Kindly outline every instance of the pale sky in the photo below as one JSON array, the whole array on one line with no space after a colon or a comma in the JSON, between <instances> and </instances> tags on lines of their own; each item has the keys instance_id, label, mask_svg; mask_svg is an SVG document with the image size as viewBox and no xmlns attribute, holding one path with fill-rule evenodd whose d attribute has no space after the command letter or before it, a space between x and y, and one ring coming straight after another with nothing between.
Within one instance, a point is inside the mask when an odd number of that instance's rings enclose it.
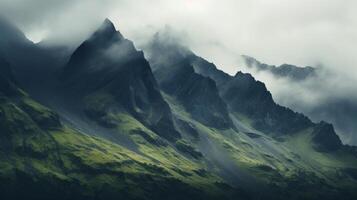
<instances>
[{"instance_id":1,"label":"pale sky","mask_svg":"<svg viewBox=\"0 0 357 200\"><path fill-rule=\"evenodd\" d=\"M54 38L58 41L70 42L74 40L80 40L104 18L109 17L126 37L138 44L153 33L167 25L178 31L183 33L192 49L198 53L218 64L221 68L230 73L234 73L237 69L237 60L236 55L245 54L253 56L265 62L273 64L291 63L299 65L313 65L322 64L341 69L354 69L357 59L355 55L354 44L357 39L357 1L351 0L222 0L83 0L0 0L0 13L14 20L32 40L38 41L46 37Z\"/></svg>"}]
</instances>

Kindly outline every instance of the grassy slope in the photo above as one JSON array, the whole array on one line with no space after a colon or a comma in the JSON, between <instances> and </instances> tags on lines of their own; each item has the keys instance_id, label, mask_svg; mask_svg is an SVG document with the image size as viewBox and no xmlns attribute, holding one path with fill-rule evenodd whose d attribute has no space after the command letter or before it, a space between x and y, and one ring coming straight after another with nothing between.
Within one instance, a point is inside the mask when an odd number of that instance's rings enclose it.
<instances>
[{"instance_id":1,"label":"grassy slope","mask_svg":"<svg viewBox=\"0 0 357 200\"><path fill-rule=\"evenodd\" d=\"M169 103L175 115L184 120L192 122L199 131L209 136L210 140L222 148L229 157L235 161L237 169L252 175L260 182L273 186L285 191L286 195L296 195L296 198L320 198L320 196L328 195L332 198L339 194L335 191L343 190L346 195L346 199L356 195L357 181L343 171L346 169L357 169L357 156L349 153L343 150L331 153L324 153L318 152L313 148L313 144L311 140L311 136L312 129L293 134L284 138L274 139L265 134L255 130L250 125L250 119L240 114L235 113L235 116L247 127L259 135L255 137L250 137L245 133L237 131L231 129L223 131L207 127L193 120L189 113L185 112L181 105L172 97L165 95L165 98Z\"/></svg>"},{"instance_id":2,"label":"grassy slope","mask_svg":"<svg viewBox=\"0 0 357 200\"><path fill-rule=\"evenodd\" d=\"M357 166L357 158L342 151L327 154L316 152L311 141L311 129L283 138L279 142L259 132L255 137L231 129L223 131L205 126L191 118L190 114L174 99L165 95L176 117L189 122L200 133L198 139L184 133L183 139L173 144L161 138L130 115L124 112L107 112L104 120L110 120L119 134L127 134L137 146L138 152L131 151L124 147L101 138L86 135L59 124L56 114L25 96L15 100L2 98L0 106L1 127L0 174L0 187L7 192L1 195L15 195L19 198L29 194L36 195L32 198L47 198L55 196L59 198L92 199L108 199L121 197L131 199L158 199L191 197L190 199L231 197L235 195L242 196L242 192L234 193L231 187L223 183L223 179L227 180L237 172L239 180L238 187L249 183L270 185L269 190L276 189L280 194L283 190L286 198L293 194L298 198L318 198L326 193L331 196L336 195L335 191L345 189L348 193L356 187L356 181L342 170L353 169ZM100 109L103 103L110 103L110 97L104 96L105 100L91 101L91 105ZM249 128L249 119L240 116L244 124ZM216 153L211 149L207 150L207 140ZM18 194L13 188L23 192ZM211 155L217 153L216 157Z\"/></svg>"},{"instance_id":3,"label":"grassy slope","mask_svg":"<svg viewBox=\"0 0 357 200\"><path fill-rule=\"evenodd\" d=\"M0 140L1 144L0 153L0 187L3 192L0 195L6 198L47 199L109 199L122 197L128 199L180 199L189 197L194 199L226 197L230 195L230 191L220 178L205 172L204 165L199 161L193 161L178 153L175 147L168 144L129 115L125 114L118 114L113 117L118 119L118 131L128 133L139 147L139 153L132 152L124 147L101 138L94 137L79 133L56 122L56 115L48 109L26 97L15 100L4 98L0 103L1 131Z\"/></svg>"}]
</instances>

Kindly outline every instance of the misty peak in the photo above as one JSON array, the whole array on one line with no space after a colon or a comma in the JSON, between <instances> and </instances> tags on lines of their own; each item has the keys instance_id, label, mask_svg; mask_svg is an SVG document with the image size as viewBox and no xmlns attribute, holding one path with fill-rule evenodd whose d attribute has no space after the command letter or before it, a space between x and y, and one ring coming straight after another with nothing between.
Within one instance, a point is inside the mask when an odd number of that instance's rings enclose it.
<instances>
[{"instance_id":1,"label":"misty peak","mask_svg":"<svg viewBox=\"0 0 357 200\"><path fill-rule=\"evenodd\" d=\"M91 38L89 39L103 42L114 39L119 40L123 39L123 37L119 31L117 31L113 23L107 18L106 18L99 27L94 33L91 37Z\"/></svg>"},{"instance_id":2,"label":"misty peak","mask_svg":"<svg viewBox=\"0 0 357 200\"><path fill-rule=\"evenodd\" d=\"M242 71L238 71L235 75L234 77L237 78L243 78L255 81L255 78L249 73L243 73Z\"/></svg>"},{"instance_id":3,"label":"misty peak","mask_svg":"<svg viewBox=\"0 0 357 200\"><path fill-rule=\"evenodd\" d=\"M117 32L116 31L115 27L112 21L110 21L107 17L103 22L101 26L100 25L100 30L105 30L113 32Z\"/></svg>"},{"instance_id":4,"label":"misty peak","mask_svg":"<svg viewBox=\"0 0 357 200\"><path fill-rule=\"evenodd\" d=\"M10 20L0 15L0 42L10 42L8 41L15 42L29 42L28 40L20 29L15 26Z\"/></svg>"}]
</instances>

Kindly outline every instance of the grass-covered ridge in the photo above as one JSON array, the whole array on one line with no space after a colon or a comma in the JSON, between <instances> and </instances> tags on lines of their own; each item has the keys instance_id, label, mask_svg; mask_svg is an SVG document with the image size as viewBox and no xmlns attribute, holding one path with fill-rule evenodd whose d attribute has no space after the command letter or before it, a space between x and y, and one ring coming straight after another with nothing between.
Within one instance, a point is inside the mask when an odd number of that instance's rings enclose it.
<instances>
[{"instance_id":1,"label":"grass-covered ridge","mask_svg":"<svg viewBox=\"0 0 357 200\"><path fill-rule=\"evenodd\" d=\"M290 135L274 138L251 127L248 119L238 119L250 132L239 131L234 129L222 130L209 127L193 119L190 114L172 97L164 95L174 114L177 128L182 134L182 139L173 142L161 137L130 114L119 109L114 112L105 112L105 116L114 125L109 127L113 134L124 134L136 145L135 151L127 149L127 147L100 137L91 136L76 131L62 123L58 115L25 95L15 99L3 97L0 106L1 127L0 172L0 183L9 183L0 186L8 197L20 198L24 195L34 195L33 198L48 198L54 195L61 198L90 199L122 197L128 199L178 199L187 198L194 199L211 198L215 199L241 197L257 188L263 191L274 189L272 196L267 198L275 199L283 195L296 195L300 198L314 199L327 194L335 198L341 192L353 192L356 187L355 171L357 164L356 156L342 149L335 152L319 152L314 147L312 128ZM110 103L110 97L104 96L97 104ZM23 193L16 193L15 189L23 191ZM195 134L190 133L194 130Z\"/></svg>"},{"instance_id":2,"label":"grass-covered ridge","mask_svg":"<svg viewBox=\"0 0 357 200\"><path fill-rule=\"evenodd\" d=\"M253 184L253 191L262 185L268 185L269 190L268 194L272 194L272 199L279 199L280 196L286 198L290 195L294 195L298 199L314 199L330 197L337 198L342 193L349 194L342 198L351 199L356 195L354 191L357 187L357 180L354 175L354 171L357 167L357 154L347 151L343 148L334 152L321 152L316 149L313 140L313 127L307 129L299 132L277 137L271 137L277 134L271 133L267 134L254 129L249 118L241 114L237 113L232 114L233 121L238 120L240 124L236 124L244 131L239 131L231 129L224 131L206 126L192 119L190 113L186 112L176 100L169 96L165 95L166 100L168 101L175 115L180 119L191 123L200 134L198 139L191 140L196 142L199 151L202 151L205 158L216 165L217 172L227 180L223 171L226 170L229 176L236 176L237 179L246 179L245 185ZM211 155L218 154L219 159ZM229 168L234 168L233 173ZM222 167L222 163L227 165ZM277 190L272 193L271 190Z\"/></svg>"},{"instance_id":3,"label":"grass-covered ridge","mask_svg":"<svg viewBox=\"0 0 357 200\"><path fill-rule=\"evenodd\" d=\"M170 145L129 115L123 114L112 117L119 120L117 130L127 133L138 146L139 152L133 152L124 147L101 138L85 135L61 124L57 115L47 108L26 97L21 97L15 101L6 98L0 103L1 131L0 140L2 144L0 150L0 186L3 198L66 199L108 199L122 197L126 199L153 199L212 198L216 196L230 196L233 192L230 188L226 194L226 187L220 178L205 171L203 164L194 162L179 153L174 147Z\"/></svg>"}]
</instances>

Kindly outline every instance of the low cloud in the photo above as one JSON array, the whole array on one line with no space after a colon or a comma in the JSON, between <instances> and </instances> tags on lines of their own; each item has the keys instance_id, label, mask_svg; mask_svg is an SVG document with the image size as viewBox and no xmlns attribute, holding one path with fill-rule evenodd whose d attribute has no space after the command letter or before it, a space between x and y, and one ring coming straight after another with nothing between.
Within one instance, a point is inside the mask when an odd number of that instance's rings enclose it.
<instances>
[{"instance_id":1,"label":"low cloud","mask_svg":"<svg viewBox=\"0 0 357 200\"><path fill-rule=\"evenodd\" d=\"M357 92L357 87L353 84L355 81L353 76L348 76L332 69L321 66L315 70L317 71L317 76L312 76L302 81L298 81L285 77L278 77L267 71L258 71L253 68L244 67L243 64L242 70L253 74L256 79L265 83L268 89L272 94L275 101L296 111L306 114L316 122L323 120L334 124L337 131L344 143L357 145L357 125L355 121L357 118Z\"/></svg>"},{"instance_id":2,"label":"low cloud","mask_svg":"<svg viewBox=\"0 0 357 200\"><path fill-rule=\"evenodd\" d=\"M76 44L85 38L106 18L108 13L112 10L112 5L115 5L116 0L103 0L99 1L89 0L20 0L0 0L0 13L18 26L18 27L24 31L27 37L36 42L43 40L48 40L52 43L57 44Z\"/></svg>"}]
</instances>

